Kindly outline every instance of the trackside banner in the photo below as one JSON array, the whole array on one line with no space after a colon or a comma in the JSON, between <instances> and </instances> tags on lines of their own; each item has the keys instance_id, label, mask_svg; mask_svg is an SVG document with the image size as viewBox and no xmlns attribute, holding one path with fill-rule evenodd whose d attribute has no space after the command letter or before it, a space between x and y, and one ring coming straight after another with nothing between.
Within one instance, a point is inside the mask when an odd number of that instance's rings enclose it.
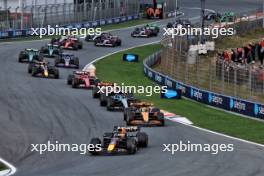
<instances>
[{"instance_id":1,"label":"trackside banner","mask_svg":"<svg viewBox=\"0 0 264 176\"><path fill-rule=\"evenodd\" d=\"M115 24L120 23L137 19L139 19L139 15L130 15L132 16L127 16L114 18L102 20L95 21L89 22L79 23L64 25L60 27L62 27L71 29L72 28L79 28L77 29L84 28L88 28L101 26L109 24ZM0 39L10 38L23 37L29 36L32 32L31 29L23 29L21 30L16 30L0 31Z\"/></svg>"},{"instance_id":2,"label":"trackside banner","mask_svg":"<svg viewBox=\"0 0 264 176\"><path fill-rule=\"evenodd\" d=\"M196 88L177 81L171 78L166 75L161 74L150 68L153 65L160 59L160 55L161 54L157 53L153 55L144 60L144 74L150 79L155 82L162 86L166 85L169 88L173 90L181 90L181 95L183 96L202 103L215 107L234 112L244 115L250 116L255 118L264 119L264 105L259 103L251 102L249 101L223 95L208 91Z\"/></svg>"}]
</instances>

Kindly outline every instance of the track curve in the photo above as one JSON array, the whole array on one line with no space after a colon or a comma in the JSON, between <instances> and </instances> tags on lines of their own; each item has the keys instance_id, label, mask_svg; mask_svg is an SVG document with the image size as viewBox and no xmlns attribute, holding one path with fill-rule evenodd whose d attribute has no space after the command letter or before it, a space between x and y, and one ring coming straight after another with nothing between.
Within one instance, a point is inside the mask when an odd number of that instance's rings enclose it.
<instances>
[{"instance_id":1,"label":"track curve","mask_svg":"<svg viewBox=\"0 0 264 176\"><path fill-rule=\"evenodd\" d=\"M20 50L29 47L40 48L46 41L30 41L32 42L0 43L0 121L0 140L0 156L6 159L16 166L18 170L16 175L25 176L82 176L87 175L100 176L107 175L111 176L126 175L130 176L135 175L141 176L145 175L158 176L162 175L171 176L179 175L194 176L210 176L214 175L229 176L241 175L246 176L252 175L257 176L262 176L264 172L263 164L264 158L264 149L255 146L199 131L195 129L167 121L167 126L163 128L143 128L149 134L150 142L149 148L141 150L135 156L93 157L72 152L39 154L30 152L30 144L44 143L57 140L61 143L77 144L88 143L92 136L102 136L103 132L111 130L114 125L122 124L122 114L117 112L110 113L99 106L98 100L93 100L90 91L82 90L74 90L66 84L66 78L73 70L60 69L61 79L57 80L32 78L26 71L27 65L17 63L17 56ZM112 32L123 39L123 46L119 48L96 48L91 44L85 44L83 50L74 53L80 58L81 68L94 59L115 51L158 40L156 38L144 39L130 39L129 35L132 29L126 29ZM188 153L180 152L173 156L168 153L162 151L162 144L179 143L180 140L199 144L212 143L221 144L234 143L235 151L231 153L222 153L215 155L199 152L192 152ZM208 4L208 8L214 9L233 8L227 0L217 0ZM248 3L247 7L242 4L238 7L243 10L255 9L260 3L247 0L235 0L231 3L243 2ZM199 7L199 1L185 0L181 5L185 7ZM184 12L191 17L199 15L199 11L185 9ZM166 25L166 20L161 23Z\"/></svg>"}]
</instances>

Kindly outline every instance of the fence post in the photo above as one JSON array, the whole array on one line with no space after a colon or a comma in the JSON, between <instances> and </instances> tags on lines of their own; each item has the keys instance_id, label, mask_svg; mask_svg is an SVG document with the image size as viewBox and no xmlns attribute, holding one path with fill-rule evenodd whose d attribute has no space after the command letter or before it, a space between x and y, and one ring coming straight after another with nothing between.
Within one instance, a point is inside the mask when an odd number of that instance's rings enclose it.
<instances>
[{"instance_id":1,"label":"fence post","mask_svg":"<svg viewBox=\"0 0 264 176\"><path fill-rule=\"evenodd\" d=\"M221 93L224 94L225 84L224 86L225 82L225 67L224 69L225 65L224 61L222 61L221 72L221 78L222 84L220 85L222 85L221 89Z\"/></svg>"},{"instance_id":2,"label":"fence post","mask_svg":"<svg viewBox=\"0 0 264 176\"><path fill-rule=\"evenodd\" d=\"M251 66L249 66L249 74L248 83L250 94L249 93L250 96L250 100L252 97L252 73Z\"/></svg>"},{"instance_id":3,"label":"fence post","mask_svg":"<svg viewBox=\"0 0 264 176\"><path fill-rule=\"evenodd\" d=\"M212 74L213 76L212 69L213 71L212 67L212 63L210 62L212 62L210 59L209 64L209 91L213 90L212 89Z\"/></svg>"},{"instance_id":4,"label":"fence post","mask_svg":"<svg viewBox=\"0 0 264 176\"><path fill-rule=\"evenodd\" d=\"M234 67L234 96L237 97L237 67Z\"/></svg>"}]
</instances>

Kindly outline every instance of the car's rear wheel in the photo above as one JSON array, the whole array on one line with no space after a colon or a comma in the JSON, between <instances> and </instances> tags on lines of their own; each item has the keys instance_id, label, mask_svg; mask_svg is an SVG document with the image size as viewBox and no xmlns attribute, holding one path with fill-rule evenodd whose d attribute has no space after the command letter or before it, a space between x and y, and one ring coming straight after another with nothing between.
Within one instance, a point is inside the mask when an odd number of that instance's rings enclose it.
<instances>
[{"instance_id":1,"label":"car's rear wheel","mask_svg":"<svg viewBox=\"0 0 264 176\"><path fill-rule=\"evenodd\" d=\"M100 105L102 106L106 106L107 105L107 101L105 101L102 97L101 95L100 98Z\"/></svg>"},{"instance_id":2,"label":"car's rear wheel","mask_svg":"<svg viewBox=\"0 0 264 176\"><path fill-rule=\"evenodd\" d=\"M54 69L54 77L55 79L59 79L59 70L55 68Z\"/></svg>"},{"instance_id":3,"label":"car's rear wheel","mask_svg":"<svg viewBox=\"0 0 264 176\"><path fill-rule=\"evenodd\" d=\"M74 76L73 75L69 75L67 79L67 84L70 85L72 84L72 80Z\"/></svg>"},{"instance_id":4,"label":"car's rear wheel","mask_svg":"<svg viewBox=\"0 0 264 176\"><path fill-rule=\"evenodd\" d=\"M29 63L28 68L28 73L32 73L32 69L33 65L32 63Z\"/></svg>"},{"instance_id":5,"label":"car's rear wheel","mask_svg":"<svg viewBox=\"0 0 264 176\"><path fill-rule=\"evenodd\" d=\"M93 95L93 98L99 98L100 97L100 93L97 92L100 90L96 87L94 87L92 91Z\"/></svg>"},{"instance_id":6,"label":"car's rear wheel","mask_svg":"<svg viewBox=\"0 0 264 176\"><path fill-rule=\"evenodd\" d=\"M127 150L128 154L135 154L137 152L137 148L135 139L131 138L128 138L127 141Z\"/></svg>"},{"instance_id":7,"label":"car's rear wheel","mask_svg":"<svg viewBox=\"0 0 264 176\"><path fill-rule=\"evenodd\" d=\"M36 76L38 71L37 68L33 67L32 70L31 74L34 78Z\"/></svg>"},{"instance_id":8,"label":"car's rear wheel","mask_svg":"<svg viewBox=\"0 0 264 176\"><path fill-rule=\"evenodd\" d=\"M112 105L111 107L112 103L112 102L110 98L108 98L107 101L107 109L108 111L112 111Z\"/></svg>"},{"instance_id":9,"label":"car's rear wheel","mask_svg":"<svg viewBox=\"0 0 264 176\"><path fill-rule=\"evenodd\" d=\"M160 126L164 126L165 125L164 114L162 113L158 113L157 116L157 118L160 122Z\"/></svg>"},{"instance_id":10,"label":"car's rear wheel","mask_svg":"<svg viewBox=\"0 0 264 176\"><path fill-rule=\"evenodd\" d=\"M142 132L138 132L137 135L138 143L138 147L147 147L148 145L148 135L146 133Z\"/></svg>"},{"instance_id":11,"label":"car's rear wheel","mask_svg":"<svg viewBox=\"0 0 264 176\"><path fill-rule=\"evenodd\" d=\"M102 143L100 139L98 138L92 138L90 142L90 145L91 143L94 147L95 149L96 147L97 146L102 144ZM98 151L96 151L96 149L88 151L90 152L90 154L94 155L98 155L101 153Z\"/></svg>"},{"instance_id":12,"label":"car's rear wheel","mask_svg":"<svg viewBox=\"0 0 264 176\"><path fill-rule=\"evenodd\" d=\"M78 82L78 80L74 79L72 81L72 88L77 88Z\"/></svg>"}]
</instances>

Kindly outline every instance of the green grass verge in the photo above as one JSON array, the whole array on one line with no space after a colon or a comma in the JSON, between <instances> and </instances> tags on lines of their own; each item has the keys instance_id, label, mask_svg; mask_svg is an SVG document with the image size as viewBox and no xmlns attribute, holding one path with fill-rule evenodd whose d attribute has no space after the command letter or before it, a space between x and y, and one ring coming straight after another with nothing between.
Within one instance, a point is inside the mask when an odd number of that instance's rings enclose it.
<instances>
[{"instance_id":1,"label":"green grass verge","mask_svg":"<svg viewBox=\"0 0 264 176\"><path fill-rule=\"evenodd\" d=\"M143 100L153 102L156 106L160 108L177 114L188 118L197 126L208 129L218 132L263 144L264 144L264 123L249 119L240 117L235 115L218 110L213 109L203 104L184 99L180 100L168 100L160 99L160 95L154 95L150 97L145 97L147 96L140 94L142 95L135 95L139 98ZM106 59L101 60L96 63L97 75L101 80L106 81L110 81L118 83L118 84L125 83L125 85L146 86L153 85L154 83L144 76L142 63L143 59L160 49L161 45L151 45L137 48L123 52L118 53L105 58ZM133 63L123 62L121 58L124 53L132 53L140 55L140 63Z\"/></svg>"},{"instance_id":2,"label":"green grass verge","mask_svg":"<svg viewBox=\"0 0 264 176\"><path fill-rule=\"evenodd\" d=\"M1 163L0 164L0 171L4 170L5 169L7 168Z\"/></svg>"},{"instance_id":3,"label":"green grass verge","mask_svg":"<svg viewBox=\"0 0 264 176\"><path fill-rule=\"evenodd\" d=\"M116 29L120 29L124 28L131 27L138 25L146 24L149 23L154 22L154 20L152 21L145 19L137 19L139 20L134 20L117 24L111 24L103 26L102 27L102 31L112 30ZM38 37L40 36L29 36L27 37L16 38L8 39L0 39L0 42L4 42L21 41L26 41L37 40L50 39L57 36L44 36L41 38Z\"/></svg>"}]
</instances>

